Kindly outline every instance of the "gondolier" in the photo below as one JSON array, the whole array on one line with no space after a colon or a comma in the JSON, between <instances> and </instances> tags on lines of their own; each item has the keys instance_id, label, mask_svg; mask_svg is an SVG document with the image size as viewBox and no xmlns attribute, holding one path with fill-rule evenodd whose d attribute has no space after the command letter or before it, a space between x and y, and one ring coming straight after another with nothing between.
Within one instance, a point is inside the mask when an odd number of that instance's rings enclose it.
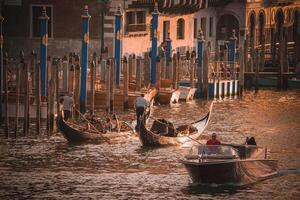
<instances>
[{"instance_id":1,"label":"gondolier","mask_svg":"<svg viewBox=\"0 0 300 200\"><path fill-rule=\"evenodd\" d=\"M64 120L66 121L71 117L72 117L73 100L73 96L72 93L68 93L70 94L64 96L63 101L63 106Z\"/></svg>"},{"instance_id":2,"label":"gondolier","mask_svg":"<svg viewBox=\"0 0 300 200\"><path fill-rule=\"evenodd\" d=\"M148 101L144 98L144 94L143 93L138 97L137 97L135 105L136 110L137 124L136 128L138 128L140 124L141 120L141 117L143 117L143 122L144 124L145 122L145 116L144 118L143 116L146 109L148 105Z\"/></svg>"}]
</instances>

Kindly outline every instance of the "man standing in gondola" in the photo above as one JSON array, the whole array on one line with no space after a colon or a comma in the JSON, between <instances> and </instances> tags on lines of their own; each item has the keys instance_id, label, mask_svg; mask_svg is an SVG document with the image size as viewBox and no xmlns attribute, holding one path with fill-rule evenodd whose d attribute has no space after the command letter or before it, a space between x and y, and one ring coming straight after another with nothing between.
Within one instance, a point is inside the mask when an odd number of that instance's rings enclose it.
<instances>
[{"instance_id":1,"label":"man standing in gondola","mask_svg":"<svg viewBox=\"0 0 300 200\"><path fill-rule=\"evenodd\" d=\"M138 97L137 98L135 103L136 113L137 120L136 131L139 126L140 126L141 120L143 120L143 123L145 123L145 118L144 113L148 105L148 101L144 98L144 94L143 93ZM142 117L143 119L141 119Z\"/></svg>"},{"instance_id":2,"label":"man standing in gondola","mask_svg":"<svg viewBox=\"0 0 300 200\"><path fill-rule=\"evenodd\" d=\"M63 102L63 106L64 120L66 121L71 117L72 117L73 101L73 97L72 93L68 93L70 94L64 96Z\"/></svg>"}]
</instances>

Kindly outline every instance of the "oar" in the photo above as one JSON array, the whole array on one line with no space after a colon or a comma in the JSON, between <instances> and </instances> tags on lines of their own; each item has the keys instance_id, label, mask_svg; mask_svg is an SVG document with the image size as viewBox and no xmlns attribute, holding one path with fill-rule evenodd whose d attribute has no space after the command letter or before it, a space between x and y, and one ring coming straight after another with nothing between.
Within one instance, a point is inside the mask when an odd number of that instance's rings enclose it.
<instances>
[{"instance_id":1,"label":"oar","mask_svg":"<svg viewBox=\"0 0 300 200\"><path fill-rule=\"evenodd\" d=\"M74 107L74 108L80 115L80 116L92 126L93 129L94 127L94 129L98 134L102 135L102 134L90 121L86 119L82 113L77 109ZM105 141L109 142L109 139L103 136L102 136L104 140L107 140Z\"/></svg>"}]
</instances>

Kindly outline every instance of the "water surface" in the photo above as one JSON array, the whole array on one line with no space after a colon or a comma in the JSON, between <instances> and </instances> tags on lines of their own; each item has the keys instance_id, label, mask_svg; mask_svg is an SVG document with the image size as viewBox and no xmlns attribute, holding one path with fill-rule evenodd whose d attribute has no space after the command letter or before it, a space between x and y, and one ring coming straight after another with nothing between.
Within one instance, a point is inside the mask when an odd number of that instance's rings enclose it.
<instances>
[{"instance_id":1,"label":"water surface","mask_svg":"<svg viewBox=\"0 0 300 200\"><path fill-rule=\"evenodd\" d=\"M170 147L155 149L142 149L137 137L131 134L122 134L110 144L94 145L90 144L77 146L69 145L61 135L57 134L49 138L43 136L36 139L1 140L0 145L0 199L152 199L218 199L222 198L235 199L298 199L300 195L300 91L294 91L279 92L261 90L257 95L252 92L246 92L243 99L228 99L215 102L210 124L199 140L204 142L212 132L216 132L220 140L227 143L243 143L246 136L254 136L260 146L268 146L271 150L271 157L279 160L279 176L271 179L242 187L230 185L218 186L214 185L204 186L191 186L189 177L183 166L178 162L178 158L188 150L184 147ZM194 121L205 114L210 103L198 101L172 106L156 107L154 113L155 117L165 117L177 124L182 124Z\"/></svg>"}]
</instances>

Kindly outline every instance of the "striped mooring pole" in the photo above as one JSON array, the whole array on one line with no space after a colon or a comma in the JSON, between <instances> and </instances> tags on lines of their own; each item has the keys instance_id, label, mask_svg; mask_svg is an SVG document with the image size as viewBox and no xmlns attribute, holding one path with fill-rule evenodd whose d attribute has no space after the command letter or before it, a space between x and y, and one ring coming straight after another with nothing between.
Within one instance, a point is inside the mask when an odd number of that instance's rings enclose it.
<instances>
[{"instance_id":1,"label":"striped mooring pole","mask_svg":"<svg viewBox=\"0 0 300 200\"><path fill-rule=\"evenodd\" d=\"M42 13L40 17L39 16L40 24L40 28L41 26L40 33L40 39L41 37L40 46L40 60L41 84L41 95L42 101L46 101L46 97L47 95L46 91L47 83L46 84L47 78L47 55L48 37L48 22L49 18L47 15L46 11L46 7L43 7Z\"/></svg>"},{"instance_id":2,"label":"striped mooring pole","mask_svg":"<svg viewBox=\"0 0 300 200\"><path fill-rule=\"evenodd\" d=\"M197 43L197 82L198 80L197 87L197 97L199 97L202 92L203 86L203 58L204 42L205 42L203 33L201 29L200 28L198 32Z\"/></svg>"},{"instance_id":3,"label":"striped mooring pole","mask_svg":"<svg viewBox=\"0 0 300 200\"><path fill-rule=\"evenodd\" d=\"M4 19L1 15L0 18L0 127L2 124L2 120L3 122L2 117L2 106L3 92L2 94L3 88L3 40L4 42L3 37L3 33L2 26Z\"/></svg>"},{"instance_id":4,"label":"striped mooring pole","mask_svg":"<svg viewBox=\"0 0 300 200\"><path fill-rule=\"evenodd\" d=\"M156 84L156 70L157 52L157 44L158 34L157 30L158 26L158 17L159 15L157 2L156 1L154 8L154 10L152 14L152 29L151 33L152 39L151 56L151 83L152 85Z\"/></svg>"},{"instance_id":5,"label":"striped mooring pole","mask_svg":"<svg viewBox=\"0 0 300 200\"><path fill-rule=\"evenodd\" d=\"M88 54L89 34L89 21L91 17L88 12L88 7L86 4L83 14L81 15L82 21L82 42L81 69L80 96L79 101L80 107L80 111L81 113L85 113L86 111L86 107L87 87L86 82L87 78L87 74L88 58Z\"/></svg>"},{"instance_id":6,"label":"striped mooring pole","mask_svg":"<svg viewBox=\"0 0 300 200\"><path fill-rule=\"evenodd\" d=\"M230 77L231 79L235 79L235 56L236 44L237 38L235 34L235 29L233 29L232 32L232 34L230 38L229 37L228 50L228 61L230 65Z\"/></svg>"},{"instance_id":7,"label":"striped mooring pole","mask_svg":"<svg viewBox=\"0 0 300 200\"><path fill-rule=\"evenodd\" d=\"M114 50L115 50L114 54L116 62L116 88L120 88L120 84L121 68L121 41L122 35L121 31L122 23L122 17L121 8L119 5L115 14L115 46Z\"/></svg>"}]
</instances>

